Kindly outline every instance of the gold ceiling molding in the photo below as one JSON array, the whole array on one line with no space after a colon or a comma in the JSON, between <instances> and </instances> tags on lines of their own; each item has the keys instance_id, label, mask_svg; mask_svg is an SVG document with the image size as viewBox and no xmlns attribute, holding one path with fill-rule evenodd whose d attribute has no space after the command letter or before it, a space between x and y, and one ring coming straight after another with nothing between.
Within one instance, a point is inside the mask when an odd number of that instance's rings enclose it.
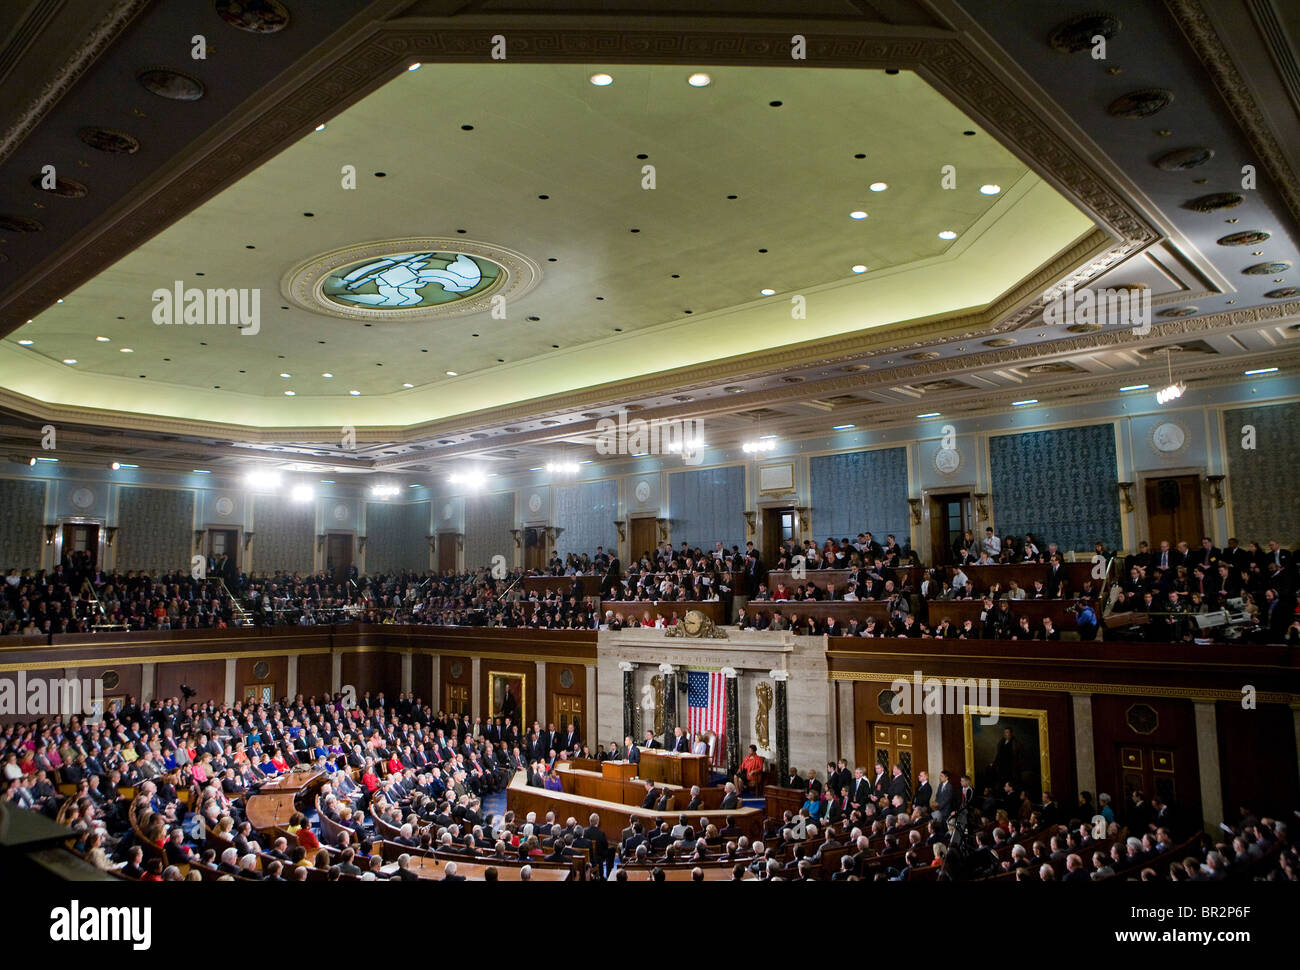
<instances>
[{"instance_id":1,"label":"gold ceiling molding","mask_svg":"<svg viewBox=\"0 0 1300 970\"><path fill-rule=\"evenodd\" d=\"M421 21L379 24L334 47L327 62L306 65L252 113L239 114L220 142L179 169L79 243L64 247L28 289L13 294L9 318L30 317L117 260L127 247L154 235L309 131L321 117L331 117L399 73L415 56L425 62L488 61L492 31ZM983 125L1102 223L1105 231L1088 238L1083 256L1094 276L1159 238L1159 234L1084 155L1079 154L1050 125L1051 107L1030 105L957 35L925 28L891 28L854 24L843 34L808 33L809 67L909 68ZM540 25L534 16L516 26L505 16L499 29L509 29L511 58L549 62L770 64L789 68L789 31L742 23L690 26L666 20L654 29L618 30L566 24L561 28ZM997 329L1012 329L1038 312L1032 301L996 324ZM934 325L916 324L901 335L916 340ZM1060 277L1055 266L1051 274L1034 274L1048 285ZM418 434L448 426L441 422L414 431ZM988 326L973 317L970 326Z\"/></svg>"},{"instance_id":2,"label":"gold ceiling molding","mask_svg":"<svg viewBox=\"0 0 1300 970\"><path fill-rule=\"evenodd\" d=\"M1282 197L1295 219L1300 222L1300 179L1273 134L1268 122L1206 13L1200 0L1165 0L1165 6L1210 77L1223 100L1271 177L1272 184Z\"/></svg>"},{"instance_id":3,"label":"gold ceiling molding","mask_svg":"<svg viewBox=\"0 0 1300 970\"><path fill-rule=\"evenodd\" d=\"M0 136L0 163L4 162L31 133L140 13L148 7L153 0L120 0L97 25L91 28L86 38L53 78L49 80Z\"/></svg>"}]
</instances>

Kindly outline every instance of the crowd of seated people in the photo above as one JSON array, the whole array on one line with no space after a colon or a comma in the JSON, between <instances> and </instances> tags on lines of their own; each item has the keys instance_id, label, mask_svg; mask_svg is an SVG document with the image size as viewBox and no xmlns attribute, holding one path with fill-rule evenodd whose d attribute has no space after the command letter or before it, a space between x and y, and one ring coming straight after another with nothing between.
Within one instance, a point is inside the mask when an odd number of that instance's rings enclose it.
<instances>
[{"instance_id":1,"label":"crowd of seated people","mask_svg":"<svg viewBox=\"0 0 1300 970\"><path fill-rule=\"evenodd\" d=\"M391 702L367 693L350 709L340 696L264 704L127 703L93 726L77 717L6 726L0 734L1 798L12 807L44 813L70 827L70 846L92 864L144 882L227 877L232 880L410 879L409 858L423 854L492 864L571 863L582 853L592 879L619 868L726 867L738 878L902 881L933 877L1089 881L1112 877L1145 881L1300 880L1300 859L1283 822L1242 809L1226 837L1197 834L1170 803L1133 791L1121 806L1105 794L1082 793L1073 809L1061 805L1047 792L1037 801L1008 781L977 789L968 777L943 770L933 782L923 770L911 780L900 765L850 768L843 758L819 773L792 768L782 783L800 793L801 807L764 820L761 838L751 841L719 816L720 825L667 815L658 826L635 821L615 843L600 830L598 817L578 820L485 812L484 799L518 771L528 771L531 784L559 786L552 768L583 748L575 725L517 728L507 716L482 720L435 711L408 693ZM294 812L281 827L255 832L246 816L247 800L267 780L303 765L329 772L313 810ZM406 865L384 867L384 844L402 852ZM755 778L744 770L728 786L731 797ZM944 864L957 841L963 867ZM968 841L951 821L967 822Z\"/></svg>"},{"instance_id":2,"label":"crowd of seated people","mask_svg":"<svg viewBox=\"0 0 1300 970\"><path fill-rule=\"evenodd\" d=\"M10 569L0 604L0 630L12 634L77 633L109 626L129 630L216 628L242 625L246 617L256 625L350 622L575 630L673 625L650 610L602 610L599 600L653 604L723 602L724 614L743 627L789 629L815 634L954 638L1057 639L1057 624L1016 616L1015 601L1071 599L1081 639L1105 634L1104 618L1113 613L1148 613L1152 621L1123 631L1125 639L1188 640L1199 634L1192 615L1228 608L1245 615L1232 632L1260 642L1300 642L1296 562L1278 543L1240 545L1233 537L1221 551L1206 537L1194 551L1186 542L1162 541L1154 552L1146 542L1114 570L1108 601L1097 603L1103 580L1095 578L1074 586L1059 546L1028 534L1000 538L988 527L982 540L969 531L954 544L954 567L914 571L915 555L891 534L880 544L870 531L839 540L788 542L775 552L774 569L801 573L803 580L768 584L767 568L752 541L742 548L715 542L712 549L661 542L622 570L617 556L599 547L594 555L553 556L543 573L573 578L570 590L528 591L518 569L498 578L487 568L461 574L401 572L368 576L351 569L344 574L244 576L226 560L211 560L205 580L182 573L101 573L83 553L67 558L50 572ZM888 618L812 618L781 604L812 601L886 603ZM996 564L1040 564L1044 573L1022 585L992 572L967 569ZM979 619L957 621L944 614L943 602L983 599ZM834 581L806 579L809 570L841 570ZM600 578L598 598L577 581L586 575ZM1093 553L1109 566L1112 554L1098 541ZM749 600L743 611L733 608L737 597Z\"/></svg>"}]
</instances>

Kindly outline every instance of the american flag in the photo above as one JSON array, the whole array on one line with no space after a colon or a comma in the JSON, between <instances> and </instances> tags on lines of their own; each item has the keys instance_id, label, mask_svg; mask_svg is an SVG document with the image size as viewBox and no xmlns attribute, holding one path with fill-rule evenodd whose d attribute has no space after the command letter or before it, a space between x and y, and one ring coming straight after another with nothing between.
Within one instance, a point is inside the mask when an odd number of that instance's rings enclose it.
<instances>
[{"instance_id":1,"label":"american flag","mask_svg":"<svg viewBox=\"0 0 1300 970\"><path fill-rule=\"evenodd\" d=\"M719 763L722 755L726 710L725 679L721 673L697 671L688 671L688 730L693 735L705 732L713 732L717 737L713 753L713 763Z\"/></svg>"}]
</instances>

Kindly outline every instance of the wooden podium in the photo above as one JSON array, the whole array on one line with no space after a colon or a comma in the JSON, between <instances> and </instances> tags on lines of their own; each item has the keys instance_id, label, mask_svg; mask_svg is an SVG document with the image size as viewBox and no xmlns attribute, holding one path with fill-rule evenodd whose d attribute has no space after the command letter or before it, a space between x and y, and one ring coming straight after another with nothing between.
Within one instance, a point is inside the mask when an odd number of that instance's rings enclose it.
<instances>
[{"instance_id":1,"label":"wooden podium","mask_svg":"<svg viewBox=\"0 0 1300 970\"><path fill-rule=\"evenodd\" d=\"M710 771L710 760L708 755L683 754L643 748L640 753L639 777L646 780L682 786L688 788L694 785L705 786L709 783Z\"/></svg>"},{"instance_id":2,"label":"wooden podium","mask_svg":"<svg viewBox=\"0 0 1300 970\"><path fill-rule=\"evenodd\" d=\"M625 761L606 761L601 764L601 774L604 779L619 782L630 781L637 776L638 765L634 763Z\"/></svg>"}]
</instances>

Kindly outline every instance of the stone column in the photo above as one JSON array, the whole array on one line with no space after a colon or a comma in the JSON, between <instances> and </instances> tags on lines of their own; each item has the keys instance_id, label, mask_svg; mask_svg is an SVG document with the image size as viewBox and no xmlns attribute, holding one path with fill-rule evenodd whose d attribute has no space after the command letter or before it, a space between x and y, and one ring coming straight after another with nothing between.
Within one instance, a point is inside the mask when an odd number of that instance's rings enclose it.
<instances>
[{"instance_id":1,"label":"stone column","mask_svg":"<svg viewBox=\"0 0 1300 970\"><path fill-rule=\"evenodd\" d=\"M431 694L428 700L431 709L435 714L442 707L440 693L441 686L440 682L441 668L441 657L435 654L432 658L431 669Z\"/></svg>"},{"instance_id":2,"label":"stone column","mask_svg":"<svg viewBox=\"0 0 1300 970\"><path fill-rule=\"evenodd\" d=\"M287 673L286 696L292 701L296 696L298 692L299 666L299 656L295 654L287 657Z\"/></svg>"},{"instance_id":3,"label":"stone column","mask_svg":"<svg viewBox=\"0 0 1300 970\"><path fill-rule=\"evenodd\" d=\"M725 679L725 694L726 712L725 716L724 751L718 753L719 759L725 754L727 769L727 776L730 780L738 774L741 757L741 744L739 722L739 681L737 669L727 666L722 668L721 672Z\"/></svg>"},{"instance_id":4,"label":"stone column","mask_svg":"<svg viewBox=\"0 0 1300 970\"><path fill-rule=\"evenodd\" d=\"M235 702L237 690L236 677L236 658L226 658L225 665L224 685L225 687L225 704L228 706L233 706Z\"/></svg>"},{"instance_id":5,"label":"stone column","mask_svg":"<svg viewBox=\"0 0 1300 970\"><path fill-rule=\"evenodd\" d=\"M1095 763L1093 712L1091 694L1071 691L1075 739L1075 753L1077 772L1077 787L1079 792L1087 791L1092 793L1094 798L1093 803L1096 807L1097 782Z\"/></svg>"},{"instance_id":6,"label":"stone column","mask_svg":"<svg viewBox=\"0 0 1300 970\"><path fill-rule=\"evenodd\" d=\"M546 662L536 660L535 664L537 683L535 693L535 706L533 717L528 719L526 724L519 726L526 735L528 726L534 718L539 721L543 726L547 723L546 712Z\"/></svg>"},{"instance_id":7,"label":"stone column","mask_svg":"<svg viewBox=\"0 0 1300 970\"><path fill-rule=\"evenodd\" d=\"M789 766L789 730L787 708L787 681L790 675L786 670L771 670L769 674L775 683L776 741L776 752L778 764L779 777L783 782L787 775Z\"/></svg>"},{"instance_id":8,"label":"stone column","mask_svg":"<svg viewBox=\"0 0 1300 970\"><path fill-rule=\"evenodd\" d=\"M927 760L926 768L933 788L939 784L938 772L944 769L943 744L943 716L940 712L926 714Z\"/></svg>"},{"instance_id":9,"label":"stone column","mask_svg":"<svg viewBox=\"0 0 1300 970\"><path fill-rule=\"evenodd\" d=\"M635 730L635 676L636 664L628 661L620 661L618 666L622 674L623 717L622 722L624 737L632 737L635 743L638 739ZM620 738L620 746L624 742Z\"/></svg>"},{"instance_id":10,"label":"stone column","mask_svg":"<svg viewBox=\"0 0 1300 970\"><path fill-rule=\"evenodd\" d=\"M480 680L481 660L476 655L472 660L471 677L472 681L471 685L470 714L472 723L474 718L482 716L480 706Z\"/></svg>"},{"instance_id":11,"label":"stone column","mask_svg":"<svg viewBox=\"0 0 1300 970\"><path fill-rule=\"evenodd\" d=\"M341 658L341 653L334 649L331 653L331 693L339 693L342 689Z\"/></svg>"},{"instance_id":12,"label":"stone column","mask_svg":"<svg viewBox=\"0 0 1300 970\"><path fill-rule=\"evenodd\" d=\"M676 727L677 688L675 668L672 664L661 663L658 668L664 679L664 733L662 739L665 749L669 747L673 738L673 728Z\"/></svg>"},{"instance_id":13,"label":"stone column","mask_svg":"<svg viewBox=\"0 0 1300 970\"><path fill-rule=\"evenodd\" d=\"M409 652L405 652L400 655L401 659L401 671L400 675L401 685L400 691L404 693L413 691L413 655Z\"/></svg>"},{"instance_id":14,"label":"stone column","mask_svg":"<svg viewBox=\"0 0 1300 970\"><path fill-rule=\"evenodd\" d=\"M154 698L156 677L155 668L155 663L149 662L141 664L141 691L140 702L142 706L150 704Z\"/></svg>"},{"instance_id":15,"label":"stone column","mask_svg":"<svg viewBox=\"0 0 1300 970\"><path fill-rule=\"evenodd\" d=\"M586 738L588 746L599 750L597 707L597 669L595 665L585 665L586 681L586 703L584 723L578 726L580 737Z\"/></svg>"},{"instance_id":16,"label":"stone column","mask_svg":"<svg viewBox=\"0 0 1300 970\"><path fill-rule=\"evenodd\" d=\"M856 763L856 715L854 707L854 686L852 681L835 681L839 707L838 723L839 727L839 743L836 758L844 758L851 769Z\"/></svg>"},{"instance_id":17,"label":"stone column","mask_svg":"<svg viewBox=\"0 0 1300 970\"><path fill-rule=\"evenodd\" d=\"M1217 715L1214 701L1194 702L1195 727L1204 829L1208 832L1213 831L1224 818L1222 799L1221 776L1217 728Z\"/></svg>"}]
</instances>

